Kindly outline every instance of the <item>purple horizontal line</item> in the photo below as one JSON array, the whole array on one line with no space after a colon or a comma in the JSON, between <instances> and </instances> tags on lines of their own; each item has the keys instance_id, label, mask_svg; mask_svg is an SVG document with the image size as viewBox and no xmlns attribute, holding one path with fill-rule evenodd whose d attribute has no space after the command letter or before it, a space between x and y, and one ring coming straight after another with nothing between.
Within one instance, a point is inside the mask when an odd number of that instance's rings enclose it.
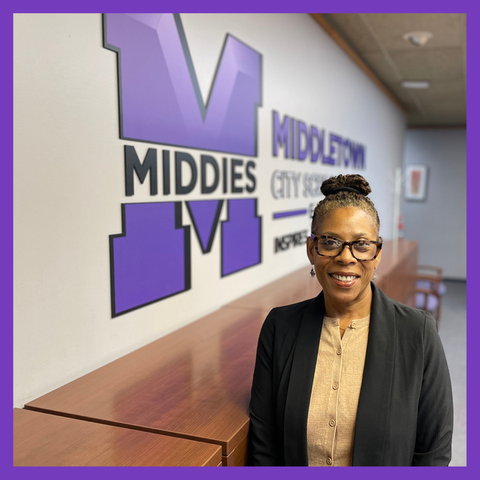
<instances>
[{"instance_id":1,"label":"purple horizontal line","mask_svg":"<svg viewBox=\"0 0 480 480\"><path fill-rule=\"evenodd\" d=\"M307 209L303 209L301 210L296 210L281 212L273 213L273 219L277 219L287 217L294 216L303 215L307 213Z\"/></svg>"}]
</instances>

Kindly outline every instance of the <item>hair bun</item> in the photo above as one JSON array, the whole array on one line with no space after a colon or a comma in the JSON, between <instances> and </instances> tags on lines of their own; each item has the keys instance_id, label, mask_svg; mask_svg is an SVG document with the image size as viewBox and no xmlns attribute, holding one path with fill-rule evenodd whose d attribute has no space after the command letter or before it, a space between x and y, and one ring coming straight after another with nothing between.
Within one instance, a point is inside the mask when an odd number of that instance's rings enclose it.
<instances>
[{"instance_id":1,"label":"hair bun","mask_svg":"<svg viewBox=\"0 0 480 480\"><path fill-rule=\"evenodd\" d=\"M321 188L321 192L326 196L337 193L337 189L346 187L358 191L358 193L362 195L367 196L372 190L369 184L362 175L354 174L352 175L339 175L335 177L331 177L323 182Z\"/></svg>"}]
</instances>

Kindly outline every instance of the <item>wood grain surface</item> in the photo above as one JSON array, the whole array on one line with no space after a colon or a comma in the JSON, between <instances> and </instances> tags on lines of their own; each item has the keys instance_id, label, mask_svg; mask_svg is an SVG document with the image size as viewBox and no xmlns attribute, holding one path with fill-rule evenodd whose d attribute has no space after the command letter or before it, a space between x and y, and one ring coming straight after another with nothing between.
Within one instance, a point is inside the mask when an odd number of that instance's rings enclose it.
<instances>
[{"instance_id":1,"label":"wood grain surface","mask_svg":"<svg viewBox=\"0 0 480 480\"><path fill-rule=\"evenodd\" d=\"M228 456L248 433L248 410L258 334L268 312L238 308L223 308L152 343L45 395L27 404L26 408L49 412L61 412L77 418L87 418L110 424L120 425L187 438L198 439L222 445L224 455Z\"/></svg>"},{"instance_id":2,"label":"wood grain surface","mask_svg":"<svg viewBox=\"0 0 480 480\"><path fill-rule=\"evenodd\" d=\"M413 306L417 267L418 247L417 242L405 240L396 242L386 241L383 248L382 258L377 271L378 278L376 283L379 287L389 298L408 305Z\"/></svg>"},{"instance_id":3,"label":"wood grain surface","mask_svg":"<svg viewBox=\"0 0 480 480\"><path fill-rule=\"evenodd\" d=\"M221 447L217 445L111 426L48 414L19 409L14 409L14 466L217 466L221 460Z\"/></svg>"},{"instance_id":4,"label":"wood grain surface","mask_svg":"<svg viewBox=\"0 0 480 480\"><path fill-rule=\"evenodd\" d=\"M242 439L231 453L227 456L223 456L223 466L245 466L247 462L248 444L248 435Z\"/></svg>"}]
</instances>

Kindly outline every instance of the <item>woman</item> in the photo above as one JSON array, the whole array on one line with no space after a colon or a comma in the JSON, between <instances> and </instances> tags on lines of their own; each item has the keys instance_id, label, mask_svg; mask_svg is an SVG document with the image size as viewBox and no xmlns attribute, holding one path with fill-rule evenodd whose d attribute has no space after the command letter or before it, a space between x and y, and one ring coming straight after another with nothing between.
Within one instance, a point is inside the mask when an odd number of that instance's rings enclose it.
<instances>
[{"instance_id":1,"label":"woman","mask_svg":"<svg viewBox=\"0 0 480 480\"><path fill-rule=\"evenodd\" d=\"M444 352L431 314L391 301L371 282L381 258L382 239L378 236L380 223L377 211L367 196L371 191L369 184L361 175L340 175L324 181L321 190L325 197L316 207L312 221L312 235L307 240L307 253L312 269L323 289L318 297L296 304L273 309L265 321L259 339L250 406L250 428L249 461L250 465L375 466L448 465L450 460L453 417L451 385Z\"/></svg>"}]
</instances>

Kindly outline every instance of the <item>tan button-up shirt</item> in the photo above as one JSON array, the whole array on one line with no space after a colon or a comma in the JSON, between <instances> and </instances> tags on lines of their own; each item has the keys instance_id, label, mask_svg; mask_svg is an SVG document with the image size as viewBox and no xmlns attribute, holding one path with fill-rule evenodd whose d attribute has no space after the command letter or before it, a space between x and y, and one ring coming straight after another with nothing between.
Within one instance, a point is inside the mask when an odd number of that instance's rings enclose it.
<instances>
[{"instance_id":1,"label":"tan button-up shirt","mask_svg":"<svg viewBox=\"0 0 480 480\"><path fill-rule=\"evenodd\" d=\"M356 416L363 374L367 346L370 316L352 321L345 331L343 338L340 336L339 319L324 317L310 402L307 427L307 437L308 459L309 466L352 466L353 446Z\"/></svg>"}]
</instances>

